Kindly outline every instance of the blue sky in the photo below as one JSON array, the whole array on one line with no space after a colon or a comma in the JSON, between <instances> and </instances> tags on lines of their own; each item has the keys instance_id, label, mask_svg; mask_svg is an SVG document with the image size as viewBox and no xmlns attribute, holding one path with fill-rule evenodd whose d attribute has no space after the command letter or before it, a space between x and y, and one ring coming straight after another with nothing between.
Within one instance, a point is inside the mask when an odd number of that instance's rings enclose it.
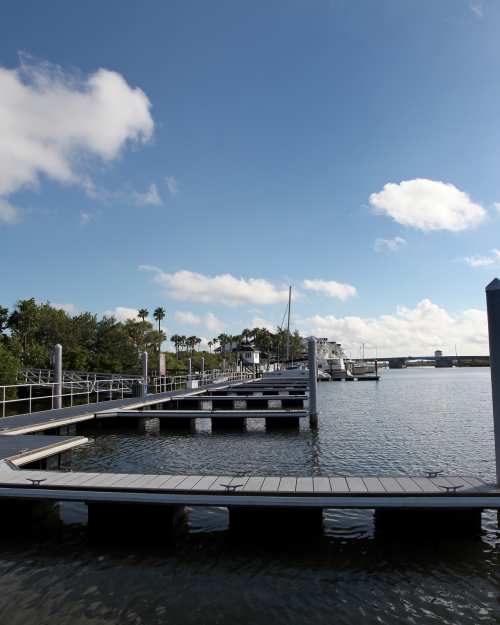
<instances>
[{"instance_id":1,"label":"blue sky","mask_svg":"<svg viewBox=\"0 0 500 625\"><path fill-rule=\"evenodd\" d=\"M125 315L138 308L167 308L167 331L210 337L221 331L236 332L254 323L276 325L282 320L288 283L294 286L293 324L305 333L329 336L355 351L362 341L388 355L428 353L434 349L485 354L484 286L498 273L500 262L498 173L500 169L500 3L486 0L392 1L168 2L87 2L82 4L22 2L4 4L0 30L0 226L1 304L12 306L17 299L31 296L79 310Z\"/></svg>"}]
</instances>

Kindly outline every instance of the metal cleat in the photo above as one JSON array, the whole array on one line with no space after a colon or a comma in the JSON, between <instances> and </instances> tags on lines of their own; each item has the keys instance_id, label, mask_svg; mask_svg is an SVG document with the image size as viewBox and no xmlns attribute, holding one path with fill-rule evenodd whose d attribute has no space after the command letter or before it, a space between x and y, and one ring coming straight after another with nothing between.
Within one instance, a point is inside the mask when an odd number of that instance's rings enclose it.
<instances>
[{"instance_id":1,"label":"metal cleat","mask_svg":"<svg viewBox=\"0 0 500 625\"><path fill-rule=\"evenodd\" d=\"M443 472L442 470L436 470L432 471L427 471L427 477L430 478L434 478L438 477L440 473L444 473Z\"/></svg>"},{"instance_id":2,"label":"metal cleat","mask_svg":"<svg viewBox=\"0 0 500 625\"><path fill-rule=\"evenodd\" d=\"M226 492L235 492L237 488L243 487L243 484L221 484L221 486L225 488Z\"/></svg>"},{"instance_id":3,"label":"metal cleat","mask_svg":"<svg viewBox=\"0 0 500 625\"><path fill-rule=\"evenodd\" d=\"M456 493L458 489L462 488L465 486L463 485L450 486L442 485L437 485L441 488L445 489L447 493Z\"/></svg>"}]
</instances>

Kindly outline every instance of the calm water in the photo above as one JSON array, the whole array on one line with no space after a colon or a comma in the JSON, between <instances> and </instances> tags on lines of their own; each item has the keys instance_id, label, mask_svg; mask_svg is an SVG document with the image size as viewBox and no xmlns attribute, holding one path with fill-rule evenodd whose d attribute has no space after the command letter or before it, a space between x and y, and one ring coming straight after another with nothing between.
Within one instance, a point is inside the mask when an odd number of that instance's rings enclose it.
<instances>
[{"instance_id":1,"label":"calm water","mask_svg":"<svg viewBox=\"0 0 500 625\"><path fill-rule=\"evenodd\" d=\"M484 513L481 539L416 541L410 537L389 542L375 535L371 512L326 511L324 536L308 545L297 527L297 543L263 544L235 537L227 531L227 513L222 509L202 509L189 512L189 531L171 546L160 539L156 547L95 546L86 542L84 507L75 504L62 510L67 524L59 536L46 536L37 544L2 542L0 624L63 624L162 623L189 624L271 623L493 623L499 622L500 542L495 513ZM494 469L489 369L415 369L384 372L381 383L320 383L320 430L311 433L305 424L298 432L267 432L256 422L244 433L211 433L207 423L196 434L162 433L139 434L132 431L95 433L93 442L74 453L74 470L158 473L285 475L386 474L422 473L428 469L442 469L450 473L468 473L492 480Z\"/></svg>"}]
</instances>

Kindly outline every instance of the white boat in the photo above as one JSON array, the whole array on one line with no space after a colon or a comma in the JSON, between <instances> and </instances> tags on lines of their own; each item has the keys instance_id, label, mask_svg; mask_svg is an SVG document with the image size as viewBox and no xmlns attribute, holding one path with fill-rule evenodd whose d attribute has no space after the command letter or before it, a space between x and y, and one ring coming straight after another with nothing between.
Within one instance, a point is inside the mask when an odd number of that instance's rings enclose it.
<instances>
[{"instance_id":1,"label":"white boat","mask_svg":"<svg viewBox=\"0 0 500 625\"><path fill-rule=\"evenodd\" d=\"M346 370L343 351L341 345L334 341L330 341L326 338L319 338L317 341L317 351L318 373L321 371L329 375L331 379L344 379L346 376Z\"/></svg>"},{"instance_id":2,"label":"white boat","mask_svg":"<svg viewBox=\"0 0 500 625\"><path fill-rule=\"evenodd\" d=\"M308 368L301 365L291 365L286 368L282 369L278 369L264 372L261 376L265 379L268 378L277 379L283 378L287 379L300 378L298 379L308 378L309 374Z\"/></svg>"},{"instance_id":3,"label":"white boat","mask_svg":"<svg viewBox=\"0 0 500 625\"><path fill-rule=\"evenodd\" d=\"M376 371L376 367L374 362L366 361L360 362L354 362L352 365L352 375L375 375Z\"/></svg>"}]
</instances>

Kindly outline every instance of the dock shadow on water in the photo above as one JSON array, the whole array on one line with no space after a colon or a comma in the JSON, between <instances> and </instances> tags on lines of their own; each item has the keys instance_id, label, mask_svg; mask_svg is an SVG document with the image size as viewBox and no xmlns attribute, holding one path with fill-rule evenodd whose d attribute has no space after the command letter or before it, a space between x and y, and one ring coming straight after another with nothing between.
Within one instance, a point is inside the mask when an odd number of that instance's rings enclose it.
<instances>
[{"instance_id":1,"label":"dock shadow on water","mask_svg":"<svg viewBox=\"0 0 500 625\"><path fill-rule=\"evenodd\" d=\"M27 625L54 622L59 625L160 624L208 624L329 623L398 625L405 623L457 625L500 622L498 595L500 581L498 524L495 513L483 512L481 530L459 537L453 536L453 519L443 521L442 531L423 534L417 518L394 518L383 529L371 510L325 510L320 531L312 519L274 517L273 526L258 518L232 519L226 508L190 508L179 522L175 540L159 525L152 526L146 542L136 533L137 520L126 514L114 518L122 533L97 542L88 531L86 505L65 503L35 538L0 534L1 623ZM366 475L423 474L429 469L441 469L449 474L472 474L490 480L494 472L488 370L387 371L381 383L349 384L335 383L319 385L320 420L318 431L267 431L257 424L250 424L248 431L213 432L206 426L191 432L168 431L144 432L106 429L93 433L95 441L73 452L73 469L81 471L232 475Z\"/></svg>"},{"instance_id":2,"label":"dock shadow on water","mask_svg":"<svg viewBox=\"0 0 500 625\"><path fill-rule=\"evenodd\" d=\"M226 510L220 509L199 509L194 516L189 511L187 532L179 539L170 541L161 536L147 545L134 542L92 543L85 530L85 522L65 524L63 532L40 535L36 543L23 538L1 542L0 575L4 591L0 600L2 622L25 624L49 622L54 619L60 624L81 623L241 623L381 623L493 623L498 619L497 595L500 578L495 538L490 534L479 540L439 540L415 544L410 541L386 540L374 536L370 529L370 514L334 512L326 520L326 533L304 537L302 527L274 541L258 539L258 535L234 533L228 530ZM65 510L73 520L85 511Z\"/></svg>"}]
</instances>

